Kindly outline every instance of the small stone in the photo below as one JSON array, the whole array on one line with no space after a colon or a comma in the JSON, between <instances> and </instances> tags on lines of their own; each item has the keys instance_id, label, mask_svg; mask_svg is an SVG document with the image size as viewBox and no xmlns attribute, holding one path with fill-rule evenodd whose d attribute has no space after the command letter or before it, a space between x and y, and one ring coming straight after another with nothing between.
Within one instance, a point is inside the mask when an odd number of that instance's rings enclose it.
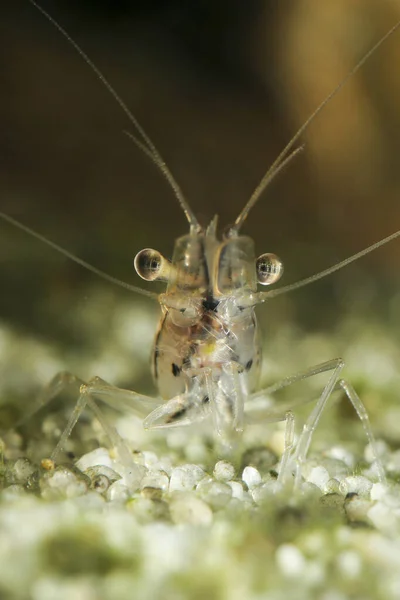
<instances>
[{"instance_id":1,"label":"small stone","mask_svg":"<svg viewBox=\"0 0 400 600\"><path fill-rule=\"evenodd\" d=\"M312 468L309 473L306 479L309 483L316 485L319 489L323 490L327 484L330 478L328 471L322 466L317 466Z\"/></svg>"},{"instance_id":2,"label":"small stone","mask_svg":"<svg viewBox=\"0 0 400 600\"><path fill-rule=\"evenodd\" d=\"M5 501L7 501L14 502L17 498L22 497L26 495L26 492L23 486L19 484L14 484L10 485L1 491L1 499Z\"/></svg>"},{"instance_id":3,"label":"small stone","mask_svg":"<svg viewBox=\"0 0 400 600\"><path fill-rule=\"evenodd\" d=\"M400 450L396 450L390 454L385 464L387 471L396 475L400 475Z\"/></svg>"},{"instance_id":4,"label":"small stone","mask_svg":"<svg viewBox=\"0 0 400 600\"><path fill-rule=\"evenodd\" d=\"M372 486L373 485L371 481L365 477L361 476L350 476L345 478L341 481L339 486L340 492L344 495L351 493L357 494L358 496L369 497Z\"/></svg>"},{"instance_id":5,"label":"small stone","mask_svg":"<svg viewBox=\"0 0 400 600\"><path fill-rule=\"evenodd\" d=\"M176 524L187 524L199 526L207 526L211 525L213 518L213 514L211 509L206 502L197 497L194 493L188 492L182 492L180 493L175 493L171 499L169 507L172 521Z\"/></svg>"},{"instance_id":6,"label":"small stone","mask_svg":"<svg viewBox=\"0 0 400 600\"><path fill-rule=\"evenodd\" d=\"M122 481L123 480L119 480L110 485L106 493L106 497L108 501L118 503L125 503L131 496L130 492L128 488Z\"/></svg>"},{"instance_id":7,"label":"small stone","mask_svg":"<svg viewBox=\"0 0 400 600\"><path fill-rule=\"evenodd\" d=\"M99 475L93 479L90 487L95 491L101 494L105 493L110 486L111 484L110 480L104 475Z\"/></svg>"},{"instance_id":8,"label":"small stone","mask_svg":"<svg viewBox=\"0 0 400 600\"><path fill-rule=\"evenodd\" d=\"M327 482L323 489L324 494L339 494L340 492L340 483L337 479L333 478L332 478L327 481Z\"/></svg>"},{"instance_id":9,"label":"small stone","mask_svg":"<svg viewBox=\"0 0 400 600\"><path fill-rule=\"evenodd\" d=\"M214 478L219 481L226 482L232 480L235 475L235 469L233 465L226 461L222 460L217 462L214 468L213 474Z\"/></svg>"},{"instance_id":10,"label":"small stone","mask_svg":"<svg viewBox=\"0 0 400 600\"><path fill-rule=\"evenodd\" d=\"M160 501L161 499L162 501L162 491L160 488L148 487L143 487L140 493L142 497L147 499Z\"/></svg>"},{"instance_id":11,"label":"small stone","mask_svg":"<svg viewBox=\"0 0 400 600\"><path fill-rule=\"evenodd\" d=\"M84 472L90 467L101 466L99 465L106 466L112 469L113 465L113 462L110 456L109 452L106 448L100 447L90 452L85 454L77 461L76 466L79 469Z\"/></svg>"},{"instance_id":12,"label":"small stone","mask_svg":"<svg viewBox=\"0 0 400 600\"><path fill-rule=\"evenodd\" d=\"M158 465L159 459L156 453L149 451L143 451L143 455L144 465L145 466L149 469Z\"/></svg>"},{"instance_id":13,"label":"small stone","mask_svg":"<svg viewBox=\"0 0 400 600\"><path fill-rule=\"evenodd\" d=\"M368 500L355 494L351 494L345 499L344 508L349 521L354 522L368 522L368 512L371 507L371 502Z\"/></svg>"},{"instance_id":14,"label":"small stone","mask_svg":"<svg viewBox=\"0 0 400 600\"><path fill-rule=\"evenodd\" d=\"M88 489L89 478L85 477L83 474L79 477L67 467L59 466L53 471L46 472L40 480L40 486L43 498L47 500L57 500L65 498L73 498L85 494Z\"/></svg>"},{"instance_id":15,"label":"small stone","mask_svg":"<svg viewBox=\"0 0 400 600\"><path fill-rule=\"evenodd\" d=\"M106 501L103 495L94 491L90 491L83 495L75 497L73 500L74 504L83 510L88 511L99 510L103 510Z\"/></svg>"},{"instance_id":16,"label":"small stone","mask_svg":"<svg viewBox=\"0 0 400 600\"><path fill-rule=\"evenodd\" d=\"M351 579L355 579L361 574L362 570L362 562L361 558L359 554L353 550L347 550L340 553L337 557L337 564L340 571L346 578Z\"/></svg>"},{"instance_id":17,"label":"small stone","mask_svg":"<svg viewBox=\"0 0 400 600\"><path fill-rule=\"evenodd\" d=\"M338 493L325 493L320 499L320 504L325 507L333 510L338 513L344 513L344 500L342 495Z\"/></svg>"},{"instance_id":18,"label":"small stone","mask_svg":"<svg viewBox=\"0 0 400 600\"><path fill-rule=\"evenodd\" d=\"M371 488L370 495L371 500L382 500L384 501L386 497L387 498L389 491L388 487L386 484L380 483L374 483Z\"/></svg>"},{"instance_id":19,"label":"small stone","mask_svg":"<svg viewBox=\"0 0 400 600\"><path fill-rule=\"evenodd\" d=\"M251 495L253 499L256 504L262 504L266 501L270 500L274 496L278 490L278 484L276 479L272 479L259 486L251 490Z\"/></svg>"},{"instance_id":20,"label":"small stone","mask_svg":"<svg viewBox=\"0 0 400 600\"><path fill-rule=\"evenodd\" d=\"M157 469L166 473L166 474L169 478L171 474L173 469L171 459L169 456L161 456L157 465Z\"/></svg>"},{"instance_id":21,"label":"small stone","mask_svg":"<svg viewBox=\"0 0 400 600\"><path fill-rule=\"evenodd\" d=\"M22 483L26 482L31 475L35 472L36 468L27 458L20 458L15 461L13 469L14 473L15 481L18 483Z\"/></svg>"},{"instance_id":22,"label":"small stone","mask_svg":"<svg viewBox=\"0 0 400 600\"><path fill-rule=\"evenodd\" d=\"M230 500L232 496L232 489L228 484L221 482L217 482L206 478L198 484L196 490L200 495L214 510L218 510L226 506L226 505Z\"/></svg>"},{"instance_id":23,"label":"small stone","mask_svg":"<svg viewBox=\"0 0 400 600\"><path fill-rule=\"evenodd\" d=\"M105 493L113 482L120 480L121 476L112 469L106 466L102 465L98 465L93 467L89 467L84 473L89 477L91 481L90 488L99 493Z\"/></svg>"},{"instance_id":24,"label":"small stone","mask_svg":"<svg viewBox=\"0 0 400 600\"><path fill-rule=\"evenodd\" d=\"M327 470L330 476L330 478L334 478L340 481L340 480L349 475L349 468L346 463L342 460L330 457L324 456L318 463Z\"/></svg>"},{"instance_id":25,"label":"small stone","mask_svg":"<svg viewBox=\"0 0 400 600\"><path fill-rule=\"evenodd\" d=\"M52 459L48 458L44 458L43 460L42 458L40 465L43 469L47 471L51 471L55 469L55 463Z\"/></svg>"},{"instance_id":26,"label":"small stone","mask_svg":"<svg viewBox=\"0 0 400 600\"><path fill-rule=\"evenodd\" d=\"M348 467L351 469L354 468L355 463L355 459L353 454L346 449L340 446L333 446L326 452L326 456L340 461L344 463ZM330 474L333 475L333 473Z\"/></svg>"},{"instance_id":27,"label":"small stone","mask_svg":"<svg viewBox=\"0 0 400 600\"><path fill-rule=\"evenodd\" d=\"M187 464L174 468L171 474L169 485L169 492L180 491L188 491L193 490L200 480L204 478L205 474L202 468L194 464Z\"/></svg>"},{"instance_id":28,"label":"small stone","mask_svg":"<svg viewBox=\"0 0 400 600\"><path fill-rule=\"evenodd\" d=\"M169 486L169 479L166 474L159 471L151 471L150 469L141 481L140 486L142 488L157 488L163 491L167 491Z\"/></svg>"},{"instance_id":29,"label":"small stone","mask_svg":"<svg viewBox=\"0 0 400 600\"><path fill-rule=\"evenodd\" d=\"M242 476L242 480L245 482L249 489L251 489L258 485L260 485L262 481L261 475L257 469L251 466L247 466L243 471Z\"/></svg>"},{"instance_id":30,"label":"small stone","mask_svg":"<svg viewBox=\"0 0 400 600\"><path fill-rule=\"evenodd\" d=\"M398 517L391 507L389 507L382 502L377 501L374 505L369 504L368 517L369 521L377 528L385 533L385 534L393 536L393 534L398 535L400 527Z\"/></svg>"},{"instance_id":31,"label":"small stone","mask_svg":"<svg viewBox=\"0 0 400 600\"><path fill-rule=\"evenodd\" d=\"M242 500L243 498L243 494L244 492L242 484L240 482L232 481L228 481L227 484L231 487L232 493L232 498L239 499L237 500Z\"/></svg>"},{"instance_id":32,"label":"small stone","mask_svg":"<svg viewBox=\"0 0 400 600\"><path fill-rule=\"evenodd\" d=\"M131 510L141 524L147 524L156 520L165 519L168 517L168 506L165 502L149 499L151 498L138 497L128 502L127 507L130 511Z\"/></svg>"},{"instance_id":33,"label":"small stone","mask_svg":"<svg viewBox=\"0 0 400 600\"><path fill-rule=\"evenodd\" d=\"M291 544L281 544L276 551L276 560L279 567L284 576L291 578L301 577L304 573L306 565L306 561L303 554L301 552L297 547Z\"/></svg>"}]
</instances>

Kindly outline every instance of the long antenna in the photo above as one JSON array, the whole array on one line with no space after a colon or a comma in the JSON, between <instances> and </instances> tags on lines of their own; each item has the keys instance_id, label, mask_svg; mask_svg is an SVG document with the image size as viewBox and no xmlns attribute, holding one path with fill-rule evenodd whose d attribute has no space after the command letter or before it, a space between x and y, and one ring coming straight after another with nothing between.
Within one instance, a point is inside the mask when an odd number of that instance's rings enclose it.
<instances>
[{"instance_id":1,"label":"long antenna","mask_svg":"<svg viewBox=\"0 0 400 600\"><path fill-rule=\"evenodd\" d=\"M400 237L400 229L394 233L346 259L314 275L294 283L266 292L259 292L255 294L257 302L255 303L260 303L264 302L268 299L293 291L323 278L337 271L382 246L399 237Z\"/></svg>"},{"instance_id":2,"label":"long antenna","mask_svg":"<svg viewBox=\"0 0 400 600\"><path fill-rule=\"evenodd\" d=\"M158 300L158 296L157 294L129 284L110 275L91 265L45 237L6 214L0 211L0 218L7 222L55 250L66 257L105 280L127 290L150 298L154 300Z\"/></svg>"},{"instance_id":3,"label":"long antenna","mask_svg":"<svg viewBox=\"0 0 400 600\"><path fill-rule=\"evenodd\" d=\"M58 31L59 31L80 56L87 64L118 104L139 133L147 146L150 153L153 157L153 161L169 183L192 229L200 229L197 219L189 204L183 194L180 187L150 137L146 132L137 119L100 70L96 66L82 49L54 18L34 0L28 0ZM138 139L137 144L143 151L143 146Z\"/></svg>"},{"instance_id":4,"label":"long antenna","mask_svg":"<svg viewBox=\"0 0 400 600\"><path fill-rule=\"evenodd\" d=\"M231 230L232 234L238 233L249 213L256 203L272 178L274 172L287 155L293 146L308 127L325 107L339 92L364 64L377 50L400 26L400 20L367 52L335 88L319 105L312 113L287 144L267 171L241 212L237 218Z\"/></svg>"}]
</instances>

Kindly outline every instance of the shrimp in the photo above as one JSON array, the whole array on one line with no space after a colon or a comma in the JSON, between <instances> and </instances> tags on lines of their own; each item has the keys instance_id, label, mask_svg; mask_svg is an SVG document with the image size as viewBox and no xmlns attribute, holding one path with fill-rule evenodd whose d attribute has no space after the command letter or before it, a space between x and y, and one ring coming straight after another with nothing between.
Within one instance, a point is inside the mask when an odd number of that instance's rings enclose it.
<instances>
[{"instance_id":1,"label":"shrimp","mask_svg":"<svg viewBox=\"0 0 400 600\"><path fill-rule=\"evenodd\" d=\"M156 250L147 247L136 255L134 263L137 274L146 281L161 281L166 283L166 291L159 295L121 281L94 267L5 213L0 212L0 218L23 231L108 281L159 302L161 314L152 352L151 366L160 396L152 397L114 386L97 376L86 383L69 372L59 373L42 392L38 406L46 405L67 386L79 384L79 397L68 423L51 457L55 461L86 405L94 411L111 440L123 454L127 452L116 432L108 425L97 404L98 399L117 407L129 406L143 421L145 429L169 428L211 421L217 438L228 448L232 446L248 422L260 417L265 422L285 421L285 445L277 481L285 481L291 465L295 463L295 486L300 485L302 465L306 459L314 431L334 391L342 389L361 421L375 461L378 477L382 482L385 478L366 409L351 384L341 376L345 363L340 357L323 362L286 378L265 389L257 390L261 366L261 340L255 312L256 307L279 295L294 291L333 273L400 236L400 230L339 263L303 280L269 291L258 291L257 285L268 286L279 281L283 273L283 264L275 254L266 253L256 256L253 239L240 233L248 215L270 182L296 158L304 146L296 146L304 132L322 110L379 47L400 27L399 22L370 49L345 78L321 103L291 139L270 167L233 223L220 233L216 215L206 227L201 225L175 178L151 139L121 98L92 61L62 27L35 0L29 0L61 33L84 60L114 98L136 129L136 134L127 133L131 140L152 161L171 187L189 225L189 232L176 240L171 261ZM294 402L275 410L264 410L258 417L257 400L320 373L329 373L329 379L310 414L296 443L294 433Z\"/></svg>"}]
</instances>

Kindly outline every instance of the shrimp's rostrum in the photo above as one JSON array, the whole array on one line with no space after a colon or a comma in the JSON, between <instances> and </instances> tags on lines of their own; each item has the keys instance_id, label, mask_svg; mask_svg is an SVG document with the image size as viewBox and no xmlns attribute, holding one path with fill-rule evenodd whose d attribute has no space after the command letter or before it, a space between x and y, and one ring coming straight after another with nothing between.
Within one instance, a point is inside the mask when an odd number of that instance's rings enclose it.
<instances>
[{"instance_id":1,"label":"shrimp's rostrum","mask_svg":"<svg viewBox=\"0 0 400 600\"><path fill-rule=\"evenodd\" d=\"M293 149L299 137L330 100L367 59L400 25L394 26L360 61L352 71L318 107L287 145L267 172L232 226L219 233L217 215L206 228L201 226L172 174L150 138L99 70L55 20L33 1L29 0L64 36L83 58L119 104L136 129L136 135L129 134L133 141L156 166L169 183L188 221L189 232L176 240L171 262L155 250L147 248L138 253L135 259L135 268L139 276L148 281L166 281L166 291L158 296L153 293L117 280L93 267L4 213L0 213L0 218L24 231L109 281L158 301L162 310L152 355L152 372L159 391L159 397L153 398L128 390L118 388L97 377L87 383L68 373L58 374L40 396L38 406L50 402L66 385L78 385L80 391L77 404L52 456L57 456L87 404L95 411L112 442L118 446L122 453L126 451L119 437L103 418L96 401L101 400L118 407L128 404L144 421L144 428L170 428L210 420L218 439L229 447L254 415L265 422L286 421L285 445L278 479L283 480L295 464L295 483L300 484L301 466L306 458L314 430L333 392L339 388L344 392L361 420L376 463L377 478L383 480L384 476L366 410L352 386L340 376L345 363L339 358L323 362L286 378L263 390L257 390L261 364L261 346L255 311L256 306L275 296L294 290L334 272L400 235L398 231L348 259L302 281L271 291L257 291L257 284L268 285L278 282L283 272L283 266L277 255L266 253L257 258L252 238L241 234L242 225L267 185L303 148ZM330 375L295 444L293 410L296 402L257 414L258 400L294 383L324 372Z\"/></svg>"}]
</instances>

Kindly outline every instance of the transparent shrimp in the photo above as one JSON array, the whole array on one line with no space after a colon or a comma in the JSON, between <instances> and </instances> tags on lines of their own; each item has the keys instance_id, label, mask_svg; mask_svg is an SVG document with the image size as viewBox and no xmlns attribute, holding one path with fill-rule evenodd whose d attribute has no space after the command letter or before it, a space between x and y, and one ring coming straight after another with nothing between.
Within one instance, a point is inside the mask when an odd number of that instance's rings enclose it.
<instances>
[{"instance_id":1,"label":"transparent shrimp","mask_svg":"<svg viewBox=\"0 0 400 600\"><path fill-rule=\"evenodd\" d=\"M334 392L339 389L344 392L361 421L375 460L378 478L384 480L384 471L379 459L367 411L350 383L340 377L345 364L341 357L329 360L288 377L263 390L257 389L261 366L261 346L255 308L276 296L290 292L331 274L400 236L400 230L341 262L301 281L270 291L258 291L258 285L274 285L283 275L283 264L276 255L269 253L256 257L253 240L240 232L245 220L267 186L303 149L295 145L308 126L370 56L400 27L399 22L372 47L347 76L321 103L291 139L265 174L233 224L220 235L216 215L207 227L202 227L176 180L148 135L103 75L76 43L50 15L33 0L29 0L62 34L86 62L120 106L137 132L128 136L155 165L170 185L188 222L189 232L176 240L171 261L148 247L137 254L135 264L136 273L146 281L164 281L167 289L160 296L116 279L82 260L8 215L0 212L0 218L25 232L110 282L159 302L161 314L152 354L152 372L160 394L156 398L116 387L96 376L87 383L70 373L59 373L43 391L33 412L53 399L67 386L79 387L79 398L51 458L55 461L86 405L94 411L112 442L129 462L129 453L116 431L108 424L97 404L98 399L117 408L129 407L141 418L146 429L169 428L211 421L217 438L226 446L232 445L248 423L254 420L256 400L303 380L325 372L329 374L328 381L310 413L296 444L294 434L294 402L274 411L266 410L256 417L266 422L286 421L285 446L278 479L281 483L287 479L294 464L296 487L301 483L302 465L306 459L315 429Z\"/></svg>"}]
</instances>

